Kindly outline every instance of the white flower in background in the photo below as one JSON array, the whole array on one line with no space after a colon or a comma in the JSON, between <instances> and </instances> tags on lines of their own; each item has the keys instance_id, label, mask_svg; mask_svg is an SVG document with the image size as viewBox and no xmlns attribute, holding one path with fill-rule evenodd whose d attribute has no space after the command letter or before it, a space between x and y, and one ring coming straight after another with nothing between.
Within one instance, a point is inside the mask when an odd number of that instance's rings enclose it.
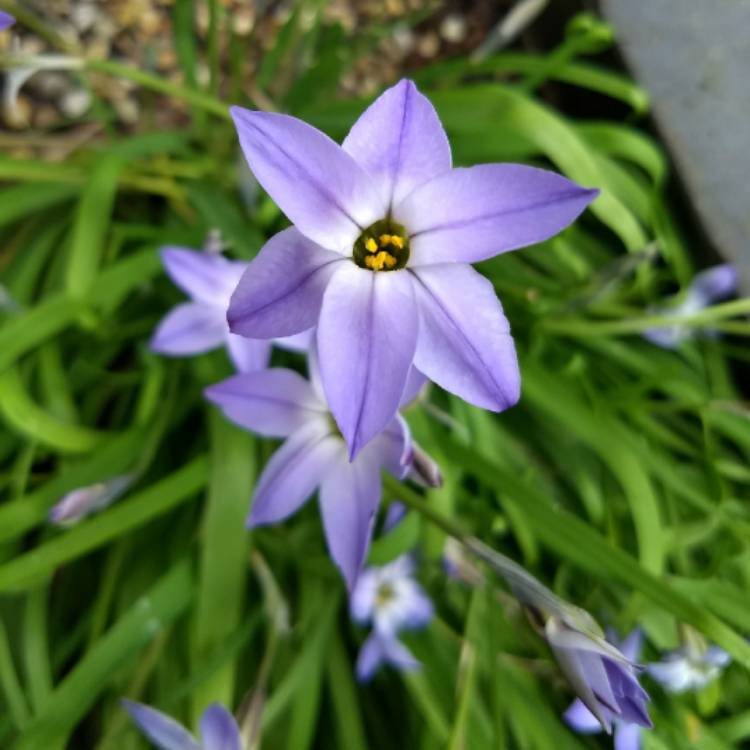
<instances>
[{"instance_id":1,"label":"white flower in background","mask_svg":"<svg viewBox=\"0 0 750 750\"><path fill-rule=\"evenodd\" d=\"M361 624L372 623L372 632L363 645L359 655L356 668L358 679L365 682L372 677L383 662L402 670L419 668L419 663L397 637L400 631L425 627L433 617L434 609L431 601L414 577L414 562L410 555L405 555L382 567L370 567L362 572L352 593L350 603L352 618Z\"/></svg>"},{"instance_id":2,"label":"white flower in background","mask_svg":"<svg viewBox=\"0 0 750 750\"><path fill-rule=\"evenodd\" d=\"M663 686L668 692L677 693L699 690L718 678L725 667L731 662L731 658L727 652L717 646L703 646L691 643L683 647L664 655L660 662L649 664L646 668L649 675Z\"/></svg>"},{"instance_id":3,"label":"white flower in background","mask_svg":"<svg viewBox=\"0 0 750 750\"><path fill-rule=\"evenodd\" d=\"M671 303L653 310L654 314L663 315L672 318L687 317L699 312L715 303L725 299L735 293L737 285L737 272L731 264L725 264L710 268L697 274L684 293L671 298ZM675 348L684 341L693 337L697 331L694 326L679 324L649 328L643 332L643 336L652 343L664 348ZM703 333L711 333L711 328L704 328Z\"/></svg>"}]
</instances>

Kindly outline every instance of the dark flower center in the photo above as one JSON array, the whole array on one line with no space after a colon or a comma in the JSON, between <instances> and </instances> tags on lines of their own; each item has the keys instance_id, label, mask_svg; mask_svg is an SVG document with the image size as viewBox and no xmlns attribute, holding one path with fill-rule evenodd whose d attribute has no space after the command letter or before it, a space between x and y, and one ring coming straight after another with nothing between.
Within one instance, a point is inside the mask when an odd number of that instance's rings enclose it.
<instances>
[{"instance_id":1,"label":"dark flower center","mask_svg":"<svg viewBox=\"0 0 750 750\"><path fill-rule=\"evenodd\" d=\"M373 224L362 232L354 245L352 257L354 261L359 267L374 271L384 271L397 270L405 267L409 257L409 241L404 227L388 219L383 219Z\"/></svg>"},{"instance_id":2,"label":"dark flower center","mask_svg":"<svg viewBox=\"0 0 750 750\"><path fill-rule=\"evenodd\" d=\"M376 601L375 603L376 609L386 605L395 598L396 593L393 587L390 583L381 583L378 588L376 594Z\"/></svg>"}]
</instances>

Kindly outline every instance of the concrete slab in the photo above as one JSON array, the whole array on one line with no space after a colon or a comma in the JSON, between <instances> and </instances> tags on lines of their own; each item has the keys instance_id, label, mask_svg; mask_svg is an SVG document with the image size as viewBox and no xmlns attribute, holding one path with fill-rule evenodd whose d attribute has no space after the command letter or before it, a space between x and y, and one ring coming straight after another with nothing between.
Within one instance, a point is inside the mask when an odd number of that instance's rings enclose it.
<instances>
[{"instance_id":1,"label":"concrete slab","mask_svg":"<svg viewBox=\"0 0 750 750\"><path fill-rule=\"evenodd\" d=\"M750 280L750 0L602 0L604 13L614 26L623 53L636 78L652 95L654 115L706 230L720 252L738 263L746 286Z\"/></svg>"}]
</instances>

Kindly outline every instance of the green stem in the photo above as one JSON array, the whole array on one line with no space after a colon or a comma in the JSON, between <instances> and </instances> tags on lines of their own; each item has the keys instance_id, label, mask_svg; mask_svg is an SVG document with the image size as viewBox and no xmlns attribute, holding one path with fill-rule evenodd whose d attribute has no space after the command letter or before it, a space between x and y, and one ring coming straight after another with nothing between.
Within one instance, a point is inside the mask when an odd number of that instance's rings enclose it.
<instances>
[{"instance_id":1,"label":"green stem","mask_svg":"<svg viewBox=\"0 0 750 750\"><path fill-rule=\"evenodd\" d=\"M490 547L476 537L469 534L457 523L436 511L422 497L409 487L399 482L385 472L383 476L385 488L407 506L416 511L429 521L457 540L465 549L487 564L506 581L516 597L525 602L535 604L538 608L542 602L552 612L559 611L562 603L560 599L532 576L521 566L510 558Z\"/></svg>"},{"instance_id":2,"label":"green stem","mask_svg":"<svg viewBox=\"0 0 750 750\"><path fill-rule=\"evenodd\" d=\"M565 318L550 318L543 320L540 324L545 330L577 336L594 336L639 333L650 328L676 326L701 326L714 325L721 328L728 326L729 322L720 322L726 318L750 313L750 299L746 298L715 305L692 314L680 316L650 315L627 319L599 321ZM732 333L750 332L750 325L735 321L731 328Z\"/></svg>"},{"instance_id":3,"label":"green stem","mask_svg":"<svg viewBox=\"0 0 750 750\"><path fill-rule=\"evenodd\" d=\"M220 9L217 0L211 0L209 4L209 28L208 51L210 77L208 91L215 96L219 93L220 56L219 45L220 23Z\"/></svg>"},{"instance_id":4,"label":"green stem","mask_svg":"<svg viewBox=\"0 0 750 750\"><path fill-rule=\"evenodd\" d=\"M86 59L83 64L84 69L88 71L104 73L115 77L127 79L153 91L177 98L226 120L230 120L228 106L215 97L185 86L168 81L160 77L131 66L125 65L111 60L93 59Z\"/></svg>"},{"instance_id":5,"label":"green stem","mask_svg":"<svg viewBox=\"0 0 750 750\"><path fill-rule=\"evenodd\" d=\"M16 671L4 623L0 619L0 687L4 695L8 711L12 721L18 729L23 729L30 720L30 711Z\"/></svg>"},{"instance_id":6,"label":"green stem","mask_svg":"<svg viewBox=\"0 0 750 750\"><path fill-rule=\"evenodd\" d=\"M72 54L78 53L80 48L77 42L72 42L61 35L51 26L30 10L19 2L0 2L0 8L15 17L19 25L30 30L56 48Z\"/></svg>"}]
</instances>

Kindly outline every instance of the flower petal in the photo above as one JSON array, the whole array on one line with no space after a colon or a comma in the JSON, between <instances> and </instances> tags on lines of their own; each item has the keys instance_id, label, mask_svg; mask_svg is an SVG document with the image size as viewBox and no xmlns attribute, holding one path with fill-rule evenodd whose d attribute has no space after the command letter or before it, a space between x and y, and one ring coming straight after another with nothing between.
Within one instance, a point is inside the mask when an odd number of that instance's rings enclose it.
<instances>
[{"instance_id":1,"label":"flower petal","mask_svg":"<svg viewBox=\"0 0 750 750\"><path fill-rule=\"evenodd\" d=\"M395 499L388 507L383 521L381 533L384 535L393 530L403 519L406 515L408 511L407 507L401 502Z\"/></svg>"},{"instance_id":2,"label":"flower petal","mask_svg":"<svg viewBox=\"0 0 750 750\"><path fill-rule=\"evenodd\" d=\"M323 384L330 409L350 449L350 456L354 457L364 445L384 428L396 414L414 356L418 329L418 321L411 276L407 271L371 272L350 263L345 265L333 276L324 295L317 335L319 362Z\"/></svg>"},{"instance_id":3,"label":"flower petal","mask_svg":"<svg viewBox=\"0 0 750 750\"><path fill-rule=\"evenodd\" d=\"M619 649L626 658L632 662L636 662L639 660L643 642L643 631L640 627L636 627L619 646Z\"/></svg>"},{"instance_id":4,"label":"flower petal","mask_svg":"<svg viewBox=\"0 0 750 750\"><path fill-rule=\"evenodd\" d=\"M289 437L273 455L266 465L257 484L248 523L249 527L274 523L284 519L295 512L313 493L323 478L328 475L343 449L343 441L330 435L325 419L321 418L306 425Z\"/></svg>"},{"instance_id":5,"label":"flower petal","mask_svg":"<svg viewBox=\"0 0 750 750\"><path fill-rule=\"evenodd\" d=\"M177 304L159 323L150 343L150 348L154 351L162 354L174 356L185 356L199 354L213 349L225 343L226 323L221 308L198 302Z\"/></svg>"},{"instance_id":6,"label":"flower petal","mask_svg":"<svg viewBox=\"0 0 750 750\"><path fill-rule=\"evenodd\" d=\"M386 214L386 207L371 178L340 146L319 130L296 118L283 114L253 111L233 106L230 111L234 120L244 154L253 173L265 190L303 234L326 248L349 253L361 230Z\"/></svg>"},{"instance_id":7,"label":"flower petal","mask_svg":"<svg viewBox=\"0 0 750 750\"><path fill-rule=\"evenodd\" d=\"M499 411L515 404L520 395L520 377L515 350L508 323L491 283L466 264L444 264L414 269L415 288L420 314L420 330L414 362L415 366L429 378L445 389L482 408Z\"/></svg>"},{"instance_id":8,"label":"flower petal","mask_svg":"<svg viewBox=\"0 0 750 750\"><path fill-rule=\"evenodd\" d=\"M382 663L385 656L380 639L376 634L372 633L365 641L361 648L357 659L356 668L356 673L358 681L363 682L368 682L373 678Z\"/></svg>"},{"instance_id":9,"label":"flower petal","mask_svg":"<svg viewBox=\"0 0 750 750\"><path fill-rule=\"evenodd\" d=\"M566 723L579 733L586 734L598 733L602 731L602 727L599 721L580 699L576 699L566 711L563 716Z\"/></svg>"},{"instance_id":10,"label":"flower petal","mask_svg":"<svg viewBox=\"0 0 750 750\"><path fill-rule=\"evenodd\" d=\"M228 710L218 703L214 703L207 708L203 714L200 722L202 745L202 750L242 750L241 743L240 730L234 717Z\"/></svg>"},{"instance_id":11,"label":"flower petal","mask_svg":"<svg viewBox=\"0 0 750 750\"><path fill-rule=\"evenodd\" d=\"M619 713L624 720L637 723L650 728L652 724L648 714L646 705L650 699L647 693L640 685L631 668L626 665L604 658L602 660L610 686L620 709Z\"/></svg>"},{"instance_id":12,"label":"flower petal","mask_svg":"<svg viewBox=\"0 0 750 750\"><path fill-rule=\"evenodd\" d=\"M614 733L614 750L640 750L642 746L642 736L641 727L636 724L618 723Z\"/></svg>"},{"instance_id":13,"label":"flower petal","mask_svg":"<svg viewBox=\"0 0 750 750\"><path fill-rule=\"evenodd\" d=\"M312 328L302 332L288 336L277 338L273 341L274 345L285 350L300 353L307 353L314 338L314 329Z\"/></svg>"},{"instance_id":14,"label":"flower petal","mask_svg":"<svg viewBox=\"0 0 750 750\"><path fill-rule=\"evenodd\" d=\"M386 469L395 477L401 479L405 478L411 469L413 456L411 432L405 420L399 414L366 446L365 450L379 466Z\"/></svg>"},{"instance_id":15,"label":"flower petal","mask_svg":"<svg viewBox=\"0 0 750 750\"><path fill-rule=\"evenodd\" d=\"M711 645L706 650L703 656L702 661L711 665L724 668L731 663L731 656L723 649L715 645Z\"/></svg>"},{"instance_id":16,"label":"flower petal","mask_svg":"<svg viewBox=\"0 0 750 750\"><path fill-rule=\"evenodd\" d=\"M410 580L405 588L406 593L402 618L400 622L400 627L407 629L419 629L424 627L434 618L434 605L422 588L416 581Z\"/></svg>"},{"instance_id":17,"label":"flower petal","mask_svg":"<svg viewBox=\"0 0 750 750\"><path fill-rule=\"evenodd\" d=\"M144 704L125 699L123 699L122 704L138 727L149 740L161 750L201 750L198 744L190 733L176 721L167 715Z\"/></svg>"},{"instance_id":18,"label":"flower petal","mask_svg":"<svg viewBox=\"0 0 750 750\"><path fill-rule=\"evenodd\" d=\"M248 264L245 262L231 261L221 255L172 246L162 247L160 253L165 270L175 284L195 300L214 305L225 306Z\"/></svg>"},{"instance_id":19,"label":"flower petal","mask_svg":"<svg viewBox=\"0 0 750 750\"><path fill-rule=\"evenodd\" d=\"M374 179L385 197L388 206L397 204L416 187L451 169L451 154L448 140L435 110L429 100L419 92L412 81L404 79L378 97L358 119L341 145Z\"/></svg>"},{"instance_id":20,"label":"flower petal","mask_svg":"<svg viewBox=\"0 0 750 750\"><path fill-rule=\"evenodd\" d=\"M319 501L326 539L331 557L343 575L349 591L353 590L369 548L377 508L381 494L381 483L379 466L370 456L363 454L350 463L342 443L337 459L329 467L320 487Z\"/></svg>"},{"instance_id":21,"label":"flower petal","mask_svg":"<svg viewBox=\"0 0 750 750\"><path fill-rule=\"evenodd\" d=\"M372 619L374 611L379 581L378 568L368 567L359 576L350 596L350 612L352 619L356 622L363 624L368 622Z\"/></svg>"},{"instance_id":22,"label":"flower petal","mask_svg":"<svg viewBox=\"0 0 750 750\"><path fill-rule=\"evenodd\" d=\"M311 420L318 421L326 416L325 406L321 404L307 380L292 370L277 368L236 375L205 389L206 398L220 407L227 418L248 430L265 436L285 437L309 424Z\"/></svg>"},{"instance_id":23,"label":"flower petal","mask_svg":"<svg viewBox=\"0 0 750 750\"><path fill-rule=\"evenodd\" d=\"M422 391L428 380L424 374L420 372L417 368L412 366L409 372L403 394L399 405L403 408L408 406L420 396Z\"/></svg>"},{"instance_id":24,"label":"flower petal","mask_svg":"<svg viewBox=\"0 0 750 750\"><path fill-rule=\"evenodd\" d=\"M598 674L586 669L589 662L598 658L595 654L587 654L573 647L569 647L565 642L565 637L570 631L554 617L550 617L545 624L545 637L563 674L578 697L599 721L606 732L611 734L612 714L600 702L599 696L595 695L595 689L591 682L592 676L599 684L603 678L606 682L606 675L602 666ZM581 657L586 656L590 657L585 662Z\"/></svg>"},{"instance_id":25,"label":"flower petal","mask_svg":"<svg viewBox=\"0 0 750 750\"><path fill-rule=\"evenodd\" d=\"M582 666L579 661L579 652L562 649L552 648L555 658L563 674L577 696L599 721L605 732L611 733L611 713L600 704L588 682Z\"/></svg>"},{"instance_id":26,"label":"flower petal","mask_svg":"<svg viewBox=\"0 0 750 750\"><path fill-rule=\"evenodd\" d=\"M581 187L558 174L537 168L514 164L483 164L472 167L455 169L432 180L413 191L394 210L394 219L406 227L411 236L409 266L447 262L472 263L492 257L500 253L542 241L556 234L573 222L599 192Z\"/></svg>"},{"instance_id":27,"label":"flower petal","mask_svg":"<svg viewBox=\"0 0 750 750\"><path fill-rule=\"evenodd\" d=\"M605 667L605 660L589 651L577 651L576 656L584 679L591 688L598 702L614 714L619 714L621 711L609 679L609 675Z\"/></svg>"},{"instance_id":28,"label":"flower petal","mask_svg":"<svg viewBox=\"0 0 750 750\"><path fill-rule=\"evenodd\" d=\"M15 18L11 15L3 11L0 11L0 31L4 30L11 26L15 23Z\"/></svg>"},{"instance_id":29,"label":"flower petal","mask_svg":"<svg viewBox=\"0 0 750 750\"><path fill-rule=\"evenodd\" d=\"M136 478L135 474L126 474L114 477L108 480L72 490L64 495L49 511L48 518L50 522L60 525L72 525L94 512L109 506L123 495L132 485Z\"/></svg>"},{"instance_id":30,"label":"flower petal","mask_svg":"<svg viewBox=\"0 0 750 750\"><path fill-rule=\"evenodd\" d=\"M293 227L276 234L267 242L245 272L230 300L227 318L232 332L254 338L268 338L288 336L306 331L317 324L324 291L334 271L345 261L339 254L324 249L307 239Z\"/></svg>"},{"instance_id":31,"label":"flower petal","mask_svg":"<svg viewBox=\"0 0 750 750\"><path fill-rule=\"evenodd\" d=\"M266 339L252 339L227 332L227 348L232 361L239 372L252 372L266 368L269 362L272 348L272 342Z\"/></svg>"},{"instance_id":32,"label":"flower petal","mask_svg":"<svg viewBox=\"0 0 750 750\"><path fill-rule=\"evenodd\" d=\"M706 306L730 296L735 293L738 282L738 276L734 267L730 264L723 264L705 270L697 274L690 285L690 292L702 301L702 306Z\"/></svg>"},{"instance_id":33,"label":"flower petal","mask_svg":"<svg viewBox=\"0 0 750 750\"><path fill-rule=\"evenodd\" d=\"M421 664L413 655L405 645L404 645L396 637L382 639L382 648L383 647L385 658L390 665L402 671L413 671L421 668Z\"/></svg>"}]
</instances>

